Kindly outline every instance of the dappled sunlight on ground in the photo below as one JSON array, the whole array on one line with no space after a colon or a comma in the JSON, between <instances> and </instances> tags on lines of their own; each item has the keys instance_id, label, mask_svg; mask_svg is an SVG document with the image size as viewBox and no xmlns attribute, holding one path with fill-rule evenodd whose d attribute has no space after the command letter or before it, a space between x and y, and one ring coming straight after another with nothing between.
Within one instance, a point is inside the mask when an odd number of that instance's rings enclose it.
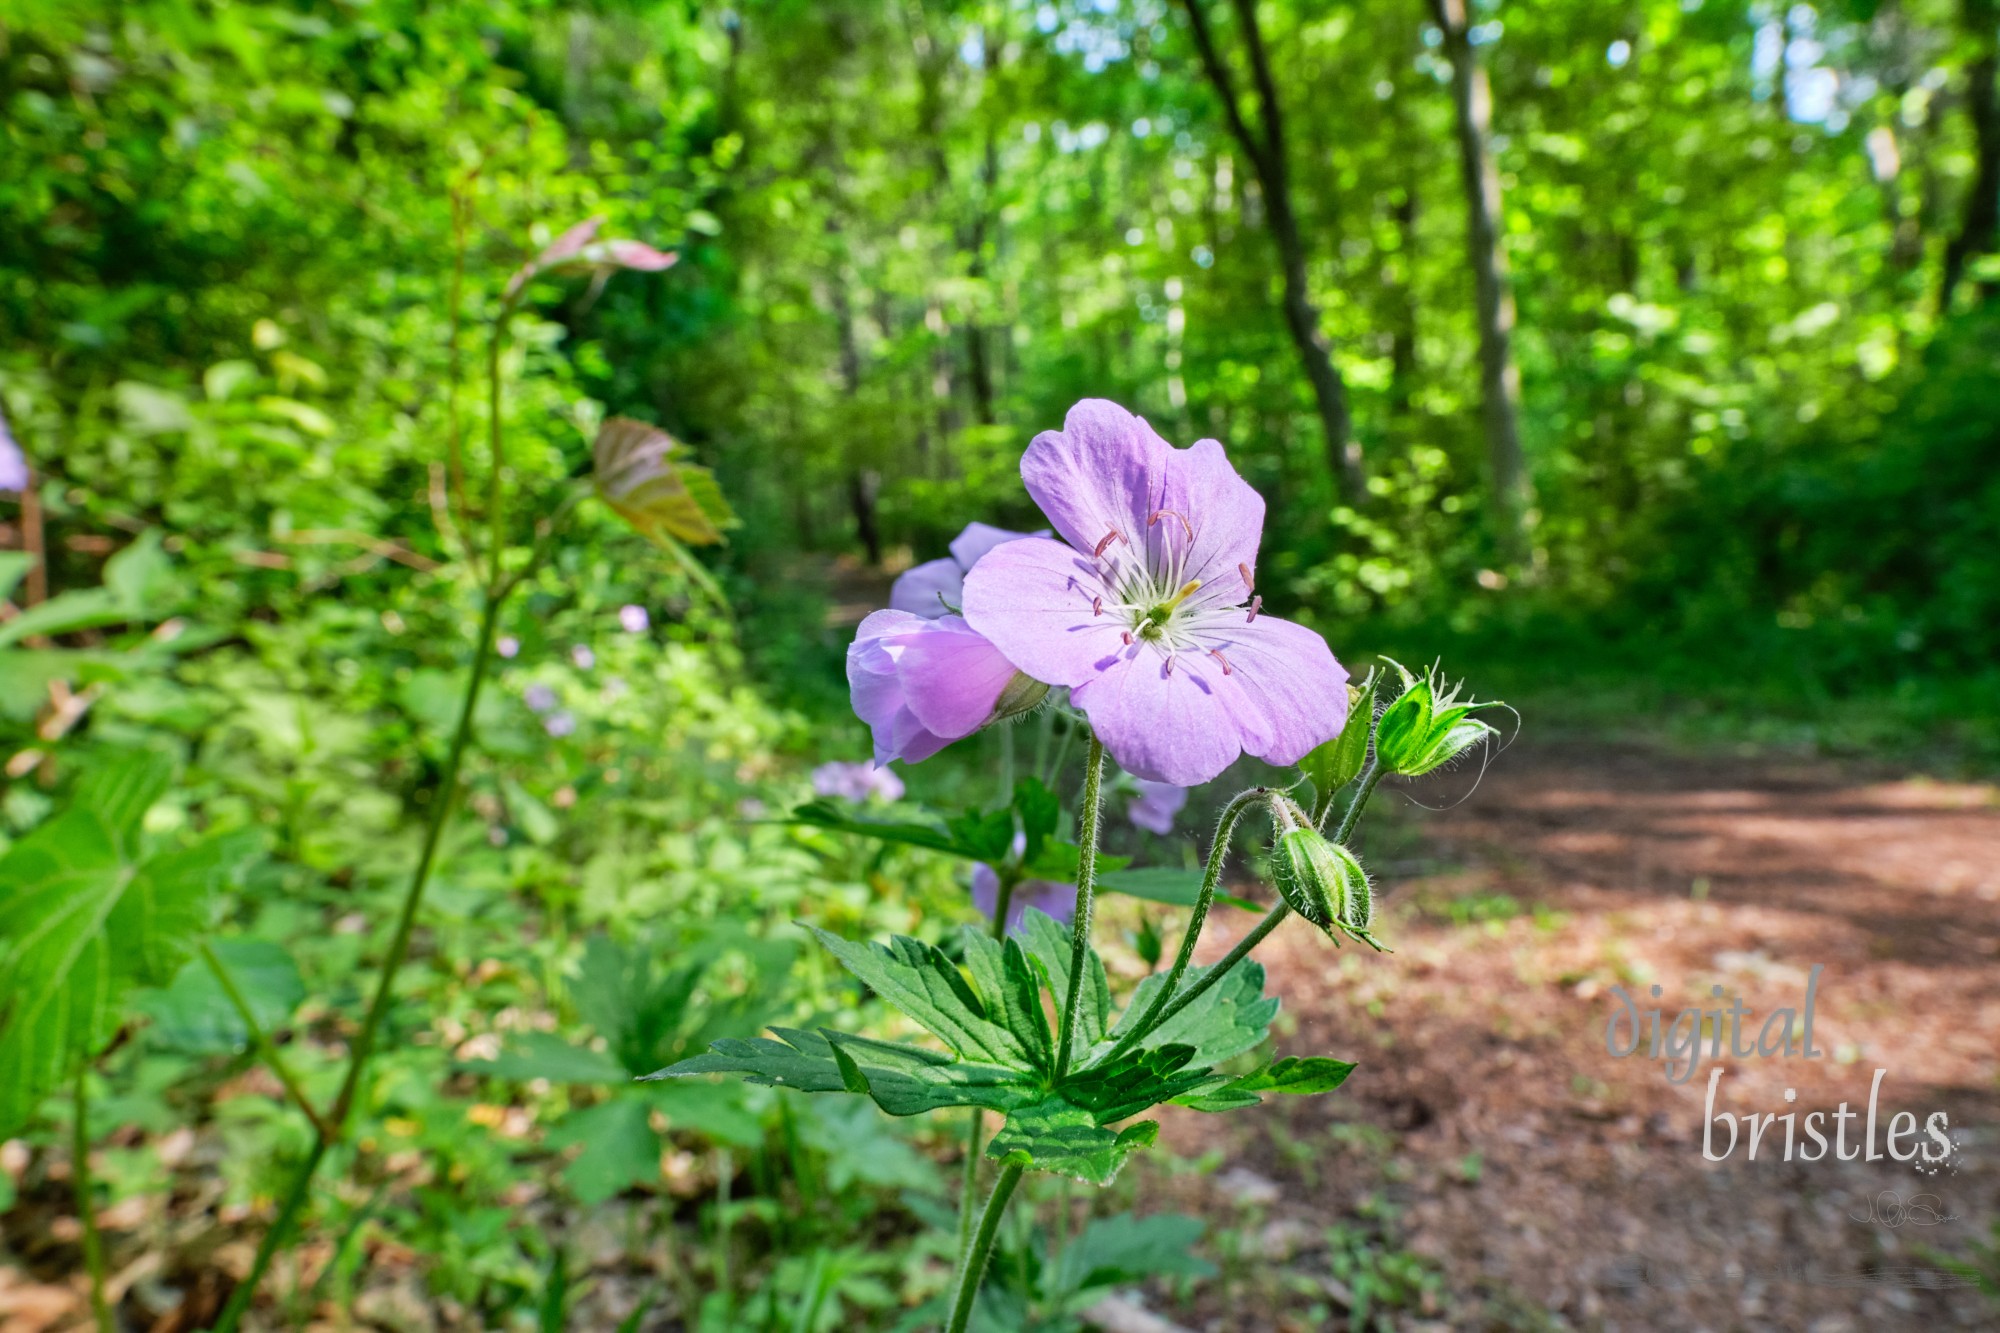
<instances>
[{"instance_id":1,"label":"dappled sunlight on ground","mask_svg":"<svg viewBox=\"0 0 2000 1333\"><path fill-rule=\"evenodd\" d=\"M1184 1112L1171 1117L1164 1139L1189 1158L1218 1149L1274 1182L1273 1198L1245 1200L1241 1178L1160 1184L1213 1212L1246 1207L1265 1238L1310 1238L1375 1197L1388 1203L1401 1244L1442 1264L1450 1297L1432 1302L1449 1326L1538 1327L1537 1306L1576 1326L1632 1329L1993 1327L1994 1308L1971 1290L1931 1290L1861 1280L1893 1269L1937 1271L1923 1250L1957 1251L1986 1236L2000 1193L1989 1159L1999 1117L2000 795L1991 787L1735 760L1667 758L1632 750L1520 748L1462 806L1434 812L1404 804L1379 834L1375 865L1414 865L1419 874L1385 874L1387 956L1334 947L1294 921L1262 953L1293 1025L1280 1050L1354 1058L1361 1067L1333 1098L1279 1104L1231 1121ZM1946 1112L1961 1155L1932 1177L1892 1162L1782 1161L1782 1121L1750 1162L1745 1141L1720 1163L1703 1160L1704 1101L1718 1066L1717 1112L1775 1114L1833 1111L1844 1101L1864 1117L1876 1069L1880 1118ZM1816 1059L1748 1056L1708 1055L1677 1085L1646 1051L1615 1059L1605 1045L1621 986L1640 1009L1743 1006L1746 1045L1777 1008L1802 1009L1813 965ZM1935 1194L1958 1219L1929 1227L1867 1220L1882 1190ZM1220 953L1251 918L1231 913L1203 946ZM1305 1240L1291 1267L1310 1273L1316 1240ZM1215 1328L1267 1327L1221 1310Z\"/></svg>"}]
</instances>

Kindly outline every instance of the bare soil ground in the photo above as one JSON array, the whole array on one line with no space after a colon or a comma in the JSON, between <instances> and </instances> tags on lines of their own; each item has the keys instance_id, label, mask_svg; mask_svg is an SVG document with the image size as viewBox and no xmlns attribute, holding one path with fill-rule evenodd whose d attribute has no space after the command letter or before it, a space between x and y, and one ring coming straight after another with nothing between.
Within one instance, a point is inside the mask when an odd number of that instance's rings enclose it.
<instances>
[{"instance_id":1,"label":"bare soil ground","mask_svg":"<svg viewBox=\"0 0 2000 1333\"><path fill-rule=\"evenodd\" d=\"M1990 1238L2000 1190L1993 1159L2000 1117L2000 793L1990 786L1931 782L1829 764L1687 757L1629 749L1561 745L1513 749L1462 805L1432 813L1402 801L1368 852L1391 896L1381 934L1394 955L1333 946L1296 922L1260 951L1295 1026L1281 1049L1354 1058L1361 1066L1340 1092L1227 1117L1174 1114L1164 1140L1186 1157L1218 1152L1244 1170L1149 1180L1148 1206L1178 1204L1236 1220L1261 1247L1290 1257L1285 1288L1175 1317L1214 1330L1346 1327L1345 1284L1321 1280L1317 1315L1295 1295L1330 1264L1324 1228L1386 1203L1396 1241L1442 1266L1446 1290L1395 1327L1669 1330L2000 1328L2000 1307L1942 1271L1932 1256ZM1930 1176L1890 1161L1784 1161L1775 1135L1751 1162L1742 1143L1721 1163L1704 1160L1702 1133L1710 1066L1725 1067L1715 1109L1735 1114L1867 1108L1874 1071L1883 1069L1878 1115L1946 1113L1960 1151ZM1667 1013L1740 995L1756 1028L1777 1007L1800 1008L1815 963L1815 1058L1734 1058L1709 1059L1679 1086L1644 1052L1619 1060L1606 1052L1615 985ZM1948 1222L1904 1221L1883 1193L1935 1196ZM1205 948L1219 954L1252 920L1237 912L1214 926ZM1465 790L1465 777L1416 792L1435 805Z\"/></svg>"}]
</instances>

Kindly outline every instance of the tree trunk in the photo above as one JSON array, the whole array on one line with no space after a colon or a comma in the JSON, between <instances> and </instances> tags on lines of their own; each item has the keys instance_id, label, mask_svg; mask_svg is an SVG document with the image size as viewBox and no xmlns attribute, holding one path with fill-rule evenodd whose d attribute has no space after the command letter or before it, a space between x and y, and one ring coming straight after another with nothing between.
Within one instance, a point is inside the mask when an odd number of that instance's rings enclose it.
<instances>
[{"instance_id":1,"label":"tree trunk","mask_svg":"<svg viewBox=\"0 0 2000 1333\"><path fill-rule=\"evenodd\" d=\"M1243 31L1260 104L1262 134L1255 133L1243 117L1229 70L1215 44L1200 0L1182 0L1206 75L1221 101L1229 128L1252 165L1264 197L1266 224L1280 259L1285 323L1314 394L1322 427L1329 467L1343 495L1353 504L1363 504L1367 497L1360 444L1353 438L1352 421L1344 383L1331 358L1331 343L1320 327L1319 313L1309 297L1306 254L1293 209L1284 139L1283 116L1252 0L1235 0L1235 11Z\"/></svg>"},{"instance_id":2,"label":"tree trunk","mask_svg":"<svg viewBox=\"0 0 2000 1333\"><path fill-rule=\"evenodd\" d=\"M1470 42L1464 0L1431 0L1432 13L1443 34L1443 44L1453 69L1452 85L1467 218L1468 256L1475 280L1482 391L1482 417L1493 497L1495 533L1500 550L1513 561L1526 558L1529 487L1518 427L1520 383L1510 344L1516 318L1500 227L1501 207L1500 185L1489 147L1492 101L1489 79Z\"/></svg>"},{"instance_id":3,"label":"tree trunk","mask_svg":"<svg viewBox=\"0 0 2000 1333\"><path fill-rule=\"evenodd\" d=\"M1957 286L1972 258L2000 249L2000 39L1996 39L1995 27L2000 27L2000 0L1960 0L1964 36L1975 45L1976 54L1968 64L1966 103L1975 136L1975 170L1960 229L1948 244L1944 259L1939 301L1940 311L1948 310ZM1997 284L1980 283L1982 297L1991 296Z\"/></svg>"}]
</instances>

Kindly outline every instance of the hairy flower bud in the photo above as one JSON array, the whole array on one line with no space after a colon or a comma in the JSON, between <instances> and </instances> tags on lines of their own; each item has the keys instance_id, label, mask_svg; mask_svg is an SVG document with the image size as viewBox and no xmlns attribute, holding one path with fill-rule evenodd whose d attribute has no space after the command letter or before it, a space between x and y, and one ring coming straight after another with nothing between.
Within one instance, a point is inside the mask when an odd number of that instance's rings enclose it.
<instances>
[{"instance_id":1,"label":"hairy flower bud","mask_svg":"<svg viewBox=\"0 0 2000 1333\"><path fill-rule=\"evenodd\" d=\"M1373 896L1367 873L1350 851L1319 834L1304 811L1298 809L1288 798L1280 797L1272 803L1277 837L1273 857L1275 883L1288 906L1336 940L1336 930L1386 953L1386 949L1369 934L1373 916Z\"/></svg>"},{"instance_id":2,"label":"hairy flower bud","mask_svg":"<svg viewBox=\"0 0 2000 1333\"><path fill-rule=\"evenodd\" d=\"M1413 677L1403 666L1392 662L1405 685L1403 691L1384 711L1375 734L1376 755L1386 771L1404 776L1418 776L1429 773L1463 754L1495 730L1470 716L1474 711L1499 705L1489 702L1458 703L1458 688L1446 690L1434 670L1421 678Z\"/></svg>"},{"instance_id":3,"label":"hairy flower bud","mask_svg":"<svg viewBox=\"0 0 2000 1333\"><path fill-rule=\"evenodd\" d=\"M1040 705L1048 693L1050 686L1016 670L1000 694L987 721L990 725L1026 714Z\"/></svg>"}]
</instances>

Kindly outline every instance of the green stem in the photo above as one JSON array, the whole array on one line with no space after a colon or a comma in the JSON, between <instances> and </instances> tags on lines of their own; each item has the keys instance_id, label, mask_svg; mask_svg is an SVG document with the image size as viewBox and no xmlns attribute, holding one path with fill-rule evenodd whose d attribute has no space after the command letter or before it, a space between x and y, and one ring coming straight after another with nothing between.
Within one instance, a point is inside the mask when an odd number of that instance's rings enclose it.
<instances>
[{"instance_id":1,"label":"green stem","mask_svg":"<svg viewBox=\"0 0 2000 1333\"><path fill-rule=\"evenodd\" d=\"M1133 1027L1096 1065L1102 1068L1117 1059L1157 1026L1160 1014L1172 1000L1190 964L1217 887L1222 867L1235 825L1250 806L1270 796L1269 788L1257 787L1242 792L1227 805L1221 815L1205 868L1203 881L1174 963L1150 1006Z\"/></svg>"},{"instance_id":2,"label":"green stem","mask_svg":"<svg viewBox=\"0 0 2000 1333\"><path fill-rule=\"evenodd\" d=\"M455 807L464 755L469 746L478 699L493 657L493 643L504 592L488 590L472 670L457 725L434 799L420 856L407 887L394 936L379 973L374 997L350 1054L347 1070L333 1107L316 1134L312 1150L298 1170L274 1224L263 1239L248 1275L234 1290L217 1323L215 1333L234 1333L265 1271L285 1241L285 1235L308 1195L311 1181L330 1145L342 1135L393 995L395 979L406 956L442 834Z\"/></svg>"},{"instance_id":3,"label":"green stem","mask_svg":"<svg viewBox=\"0 0 2000 1333\"><path fill-rule=\"evenodd\" d=\"M1272 933L1290 912L1288 904L1280 900L1265 917L1216 964L1209 968L1175 1000L1164 1008L1148 1027L1141 1024L1127 1040L1134 1042L1150 1031L1162 1026L1221 980L1259 944ZM1386 776L1377 764L1370 764L1333 840L1344 845L1358 823L1362 811L1382 777Z\"/></svg>"},{"instance_id":4,"label":"green stem","mask_svg":"<svg viewBox=\"0 0 2000 1333\"><path fill-rule=\"evenodd\" d=\"M114 1333L114 1325L106 1294L106 1267L101 1237L97 1222L88 1158L90 1142L87 1120L87 1084L88 1064L79 1063L74 1083L72 1155L72 1178L79 1216L83 1229L83 1246L91 1287L91 1303L99 1333Z\"/></svg>"},{"instance_id":5,"label":"green stem","mask_svg":"<svg viewBox=\"0 0 2000 1333\"><path fill-rule=\"evenodd\" d=\"M1386 774L1382 771L1379 761L1371 761L1362 776L1360 784L1344 815L1341 823L1331 841L1345 846L1359 821L1361 815L1375 788Z\"/></svg>"},{"instance_id":6,"label":"green stem","mask_svg":"<svg viewBox=\"0 0 2000 1333\"><path fill-rule=\"evenodd\" d=\"M1053 1081L1059 1087L1069 1071L1082 991L1082 984L1091 933L1096 868L1102 811L1102 780L1105 747L1092 731L1089 737L1081 814L1079 868L1067 994L1063 1008Z\"/></svg>"},{"instance_id":7,"label":"green stem","mask_svg":"<svg viewBox=\"0 0 2000 1333\"><path fill-rule=\"evenodd\" d=\"M330 1137L327 1125L305 1094L301 1085L285 1063L276 1047L256 1019L246 999L208 942L203 940L198 946L200 954L246 1027L252 1046L275 1074L292 1100L307 1117L320 1137Z\"/></svg>"},{"instance_id":8,"label":"green stem","mask_svg":"<svg viewBox=\"0 0 2000 1333\"><path fill-rule=\"evenodd\" d=\"M983 1109L973 1106L969 1111L960 1204L958 1251L961 1257L965 1254L972 1235L975 1196L977 1191L983 1132ZM995 940L1005 939L1005 923L1022 871L1008 863L999 868L995 913L991 929Z\"/></svg>"},{"instance_id":9,"label":"green stem","mask_svg":"<svg viewBox=\"0 0 2000 1333\"><path fill-rule=\"evenodd\" d=\"M972 1237L975 1198L978 1186L980 1158L983 1136L983 1109L971 1106L968 1113L960 1198L957 1252L963 1260Z\"/></svg>"},{"instance_id":10,"label":"green stem","mask_svg":"<svg viewBox=\"0 0 2000 1333\"><path fill-rule=\"evenodd\" d=\"M487 367L489 386L489 445L491 456L487 506L489 523L490 563L489 588L502 586L504 525L503 512L503 447L501 362L508 322L513 312L514 302L509 299L504 302L489 336Z\"/></svg>"},{"instance_id":11,"label":"green stem","mask_svg":"<svg viewBox=\"0 0 2000 1333\"><path fill-rule=\"evenodd\" d=\"M971 1246L961 1265L952 1309L945 1333L964 1333L987 1265L1001 1218L1025 1168L1021 1163L1011 1161L1002 1168L989 1197Z\"/></svg>"}]
</instances>

